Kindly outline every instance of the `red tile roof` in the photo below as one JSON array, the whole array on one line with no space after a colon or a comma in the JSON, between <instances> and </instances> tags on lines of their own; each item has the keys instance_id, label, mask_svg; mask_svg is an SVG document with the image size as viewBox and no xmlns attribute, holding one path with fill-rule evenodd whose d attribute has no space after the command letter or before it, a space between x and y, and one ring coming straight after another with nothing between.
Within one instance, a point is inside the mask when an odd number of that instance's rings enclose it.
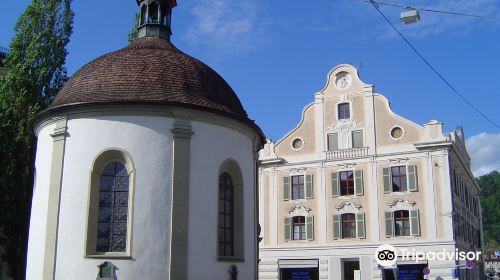
<instances>
[{"instance_id":1,"label":"red tile roof","mask_svg":"<svg viewBox=\"0 0 500 280\"><path fill-rule=\"evenodd\" d=\"M256 129L263 138L262 132L248 117L238 97L222 77L207 65L194 58L183 53L167 40L156 38L146 37L137 40L123 49L102 56L85 65L71 77L57 95L49 107L42 115L70 106L100 104L160 104L192 108L209 111L242 121Z\"/></svg>"}]
</instances>

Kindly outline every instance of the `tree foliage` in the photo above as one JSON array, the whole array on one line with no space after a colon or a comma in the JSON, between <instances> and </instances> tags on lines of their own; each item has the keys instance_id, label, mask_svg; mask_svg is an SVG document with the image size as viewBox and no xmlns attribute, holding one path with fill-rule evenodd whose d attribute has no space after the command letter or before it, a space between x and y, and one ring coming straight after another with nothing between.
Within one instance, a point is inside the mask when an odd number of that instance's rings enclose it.
<instances>
[{"instance_id":1,"label":"tree foliage","mask_svg":"<svg viewBox=\"0 0 500 280\"><path fill-rule=\"evenodd\" d=\"M15 25L15 34L10 44L8 53L4 62L8 70L7 74L0 79L0 165L2 169L0 176L0 203L2 210L0 217L0 239L4 252L2 259L7 263L9 275L15 279L24 279L27 245L27 240L34 171L35 140L28 126L33 119L50 101L61 87L67 78L66 70L64 66L67 53L66 46L69 41L72 31L73 13L70 6L72 0L32 0Z\"/></svg>"},{"instance_id":2,"label":"tree foliage","mask_svg":"<svg viewBox=\"0 0 500 280\"><path fill-rule=\"evenodd\" d=\"M480 199L482 207L483 228L484 234L484 244L493 243L500 243L500 174L498 171L494 171L486 175L478 177L479 186L481 187L481 194Z\"/></svg>"},{"instance_id":3,"label":"tree foliage","mask_svg":"<svg viewBox=\"0 0 500 280\"><path fill-rule=\"evenodd\" d=\"M138 35L138 28L140 24L140 12L139 12L135 14L134 22L132 27L128 34L127 38L129 43L131 43L135 41L137 39Z\"/></svg>"}]
</instances>

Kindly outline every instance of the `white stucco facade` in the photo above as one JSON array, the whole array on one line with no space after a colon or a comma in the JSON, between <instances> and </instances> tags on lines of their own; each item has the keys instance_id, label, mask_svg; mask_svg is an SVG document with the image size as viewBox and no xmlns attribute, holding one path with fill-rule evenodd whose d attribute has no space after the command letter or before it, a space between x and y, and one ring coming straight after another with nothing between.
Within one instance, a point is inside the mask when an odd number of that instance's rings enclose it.
<instances>
[{"instance_id":1,"label":"white stucco facade","mask_svg":"<svg viewBox=\"0 0 500 280\"><path fill-rule=\"evenodd\" d=\"M349 280L360 279L394 279L394 273L409 273L413 270L419 270L417 279L423 279L423 268L430 269L429 279L454 279L452 270L460 269L460 279L480 279L482 262L476 262L474 269L465 269L464 263L452 260L421 260L420 264L399 258L395 265L383 268L375 260L375 251L381 244L389 244L400 250L425 252L481 251L481 230L478 194L479 189L470 170L470 159L465 148L463 132L460 128L449 134L442 132L442 123L434 120L420 126L394 113L385 97L374 91L373 85L364 83L359 77L356 69L349 65L338 65L328 74L326 86L316 94L313 102L305 107L299 124L279 140L268 142L260 153L259 180L259 222L263 227L263 240L260 245L259 279L309 279ZM394 169L402 170L404 183L393 184L397 178ZM396 215L405 215L404 222L397 220ZM397 231L405 223L406 231Z\"/></svg>"},{"instance_id":2,"label":"white stucco facade","mask_svg":"<svg viewBox=\"0 0 500 280\"><path fill-rule=\"evenodd\" d=\"M142 114L136 110L110 111L68 113L55 117L66 119L66 132L60 188L59 212L56 239L54 278L44 276L47 241L46 235L51 234L47 227L48 206L50 193L49 186L53 153L53 136L56 118L48 118L39 123L36 129L38 138L36 182L31 220L27 273L27 279L96 279L99 265L108 260L116 267L116 279L124 280L149 279L171 279L170 270L175 263L173 259L186 258L188 270L187 279L226 279L231 266L236 265L240 279L255 279L257 266L256 261L256 197L255 186L256 146L259 141L259 135L239 122L209 113L177 109L190 125L189 173L188 208L188 215L172 213L174 157L184 157L181 153L174 155L176 141L173 129L178 118L168 110L144 110ZM129 191L129 226L128 230L129 246L124 254L114 256L110 254L96 255L86 253L89 208L91 196L91 172L93 163L98 156L109 149L126 153L131 160L133 167ZM236 163L241 171L244 204L240 206L243 213L244 255L237 259L219 259L217 251L218 178L221 165L226 159ZM172 251L172 232L177 227L172 222L172 215L181 215L180 219L187 223L187 251Z\"/></svg>"}]
</instances>

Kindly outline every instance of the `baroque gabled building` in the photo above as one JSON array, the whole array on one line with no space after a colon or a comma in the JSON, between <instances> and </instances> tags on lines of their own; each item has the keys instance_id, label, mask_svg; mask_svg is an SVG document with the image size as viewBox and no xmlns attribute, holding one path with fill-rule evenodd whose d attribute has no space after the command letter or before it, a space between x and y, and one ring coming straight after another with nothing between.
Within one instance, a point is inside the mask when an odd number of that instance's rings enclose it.
<instances>
[{"instance_id":1,"label":"baroque gabled building","mask_svg":"<svg viewBox=\"0 0 500 280\"><path fill-rule=\"evenodd\" d=\"M314 95L314 101L305 107L298 125L276 142L268 140L260 154L259 179L259 214L263 239L260 245L259 279L424 279L424 274L429 274L430 279L480 279L481 265L466 268L463 261L425 259L418 263L398 257L393 266L380 266L375 259L375 252L380 245L389 244L400 250L430 252L481 251L481 216L478 195L480 190L470 170L470 160L465 147L463 130L459 128L450 134L443 133L442 123L433 119L421 126L394 113L385 97L374 90L374 86L360 80L357 70L349 65L338 65L328 74L326 86Z\"/></svg>"}]
</instances>

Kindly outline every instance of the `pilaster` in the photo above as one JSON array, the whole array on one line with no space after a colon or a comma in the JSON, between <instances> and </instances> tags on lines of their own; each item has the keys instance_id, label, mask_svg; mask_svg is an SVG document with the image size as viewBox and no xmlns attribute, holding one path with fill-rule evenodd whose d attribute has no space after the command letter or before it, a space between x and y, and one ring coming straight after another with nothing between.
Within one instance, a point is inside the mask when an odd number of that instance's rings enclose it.
<instances>
[{"instance_id":1,"label":"pilaster","mask_svg":"<svg viewBox=\"0 0 500 280\"><path fill-rule=\"evenodd\" d=\"M173 142L172 195L172 199L171 203L172 207L170 228L171 232L170 253L170 279L181 280L188 280L188 236L189 214L189 189L191 138L193 134L191 123L192 116L183 114L175 114L175 120L171 132L173 136Z\"/></svg>"},{"instance_id":2,"label":"pilaster","mask_svg":"<svg viewBox=\"0 0 500 280\"><path fill-rule=\"evenodd\" d=\"M53 133L49 135L53 138L53 146L50 176L49 189L48 205L46 229L45 248L43 263L43 280L51 280L55 278L58 226L59 220L60 198L62 182L65 146L67 134L67 121L66 117L62 117L55 122L56 126Z\"/></svg>"}]
</instances>

